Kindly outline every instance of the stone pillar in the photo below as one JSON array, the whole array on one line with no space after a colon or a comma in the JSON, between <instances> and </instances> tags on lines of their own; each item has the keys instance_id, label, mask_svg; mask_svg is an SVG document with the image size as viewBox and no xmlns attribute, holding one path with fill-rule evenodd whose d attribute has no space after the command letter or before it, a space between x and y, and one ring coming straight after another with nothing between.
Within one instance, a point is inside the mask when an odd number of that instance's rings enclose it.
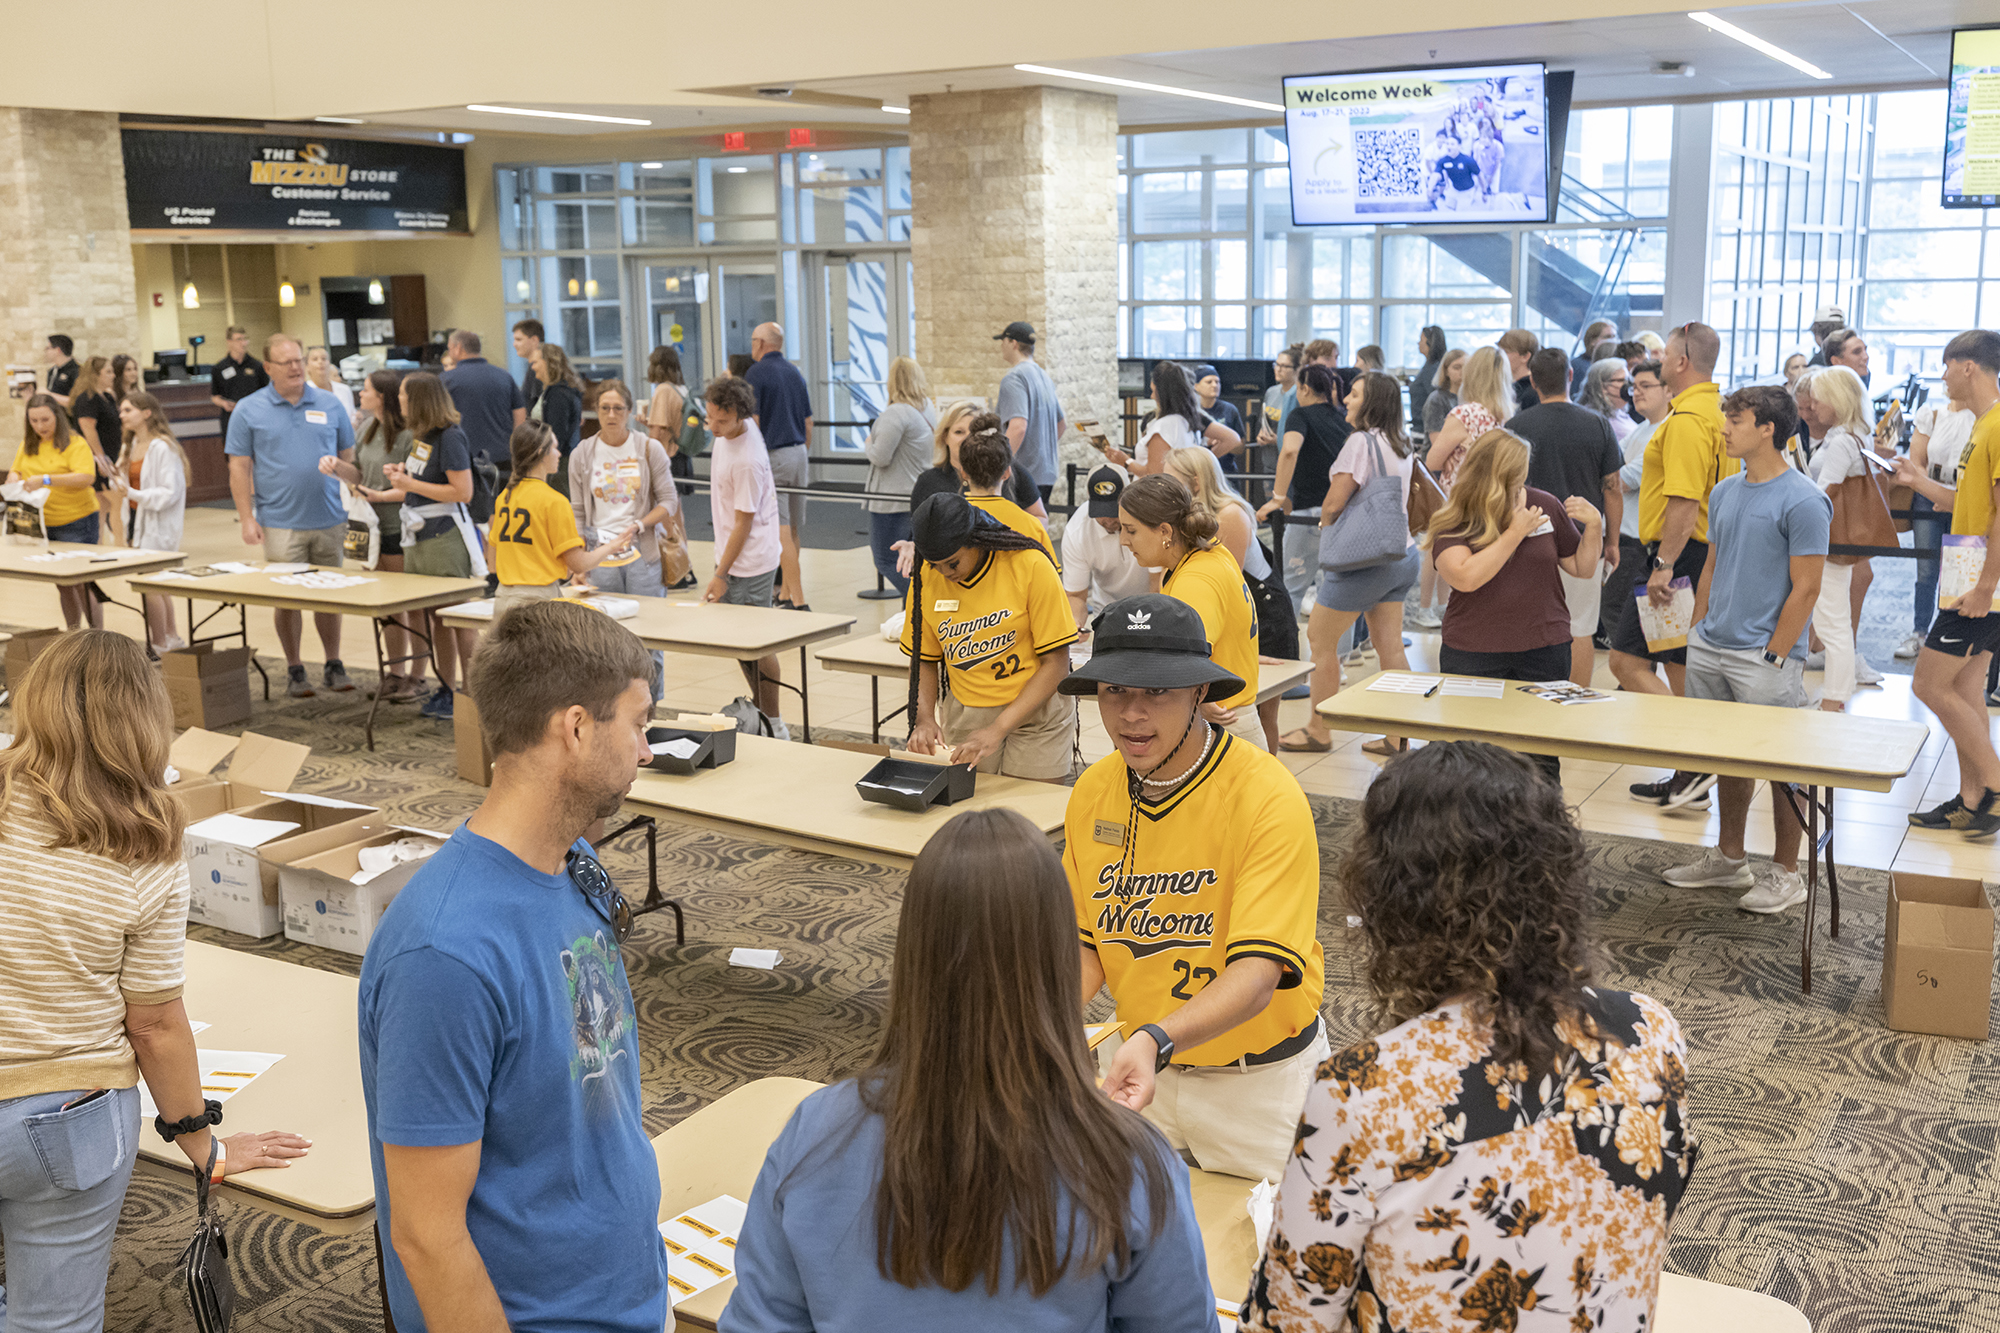
<instances>
[{"instance_id":1,"label":"stone pillar","mask_svg":"<svg viewBox=\"0 0 2000 1333\"><path fill-rule=\"evenodd\" d=\"M939 402L963 396L994 402L1005 366L993 336L1013 320L1026 320L1037 328L1037 359L1055 381L1066 418L1094 415L1117 440L1117 101L1111 96L1051 86L913 97L910 122L916 355ZM1072 430L1062 444L1058 463L1089 463L1099 456ZM1056 498L1065 494L1059 472Z\"/></svg>"},{"instance_id":2,"label":"stone pillar","mask_svg":"<svg viewBox=\"0 0 2000 1333\"><path fill-rule=\"evenodd\" d=\"M135 281L117 114L0 107L0 296L0 361L34 366L40 379L47 335L59 332L73 337L79 358L139 351Z\"/></svg>"}]
</instances>

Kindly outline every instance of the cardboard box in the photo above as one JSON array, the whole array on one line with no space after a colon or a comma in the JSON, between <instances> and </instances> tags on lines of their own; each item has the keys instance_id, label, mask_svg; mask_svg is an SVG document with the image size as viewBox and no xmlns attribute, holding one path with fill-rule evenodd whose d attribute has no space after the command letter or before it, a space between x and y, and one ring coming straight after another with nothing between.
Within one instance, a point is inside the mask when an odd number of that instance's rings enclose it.
<instances>
[{"instance_id":1,"label":"cardboard box","mask_svg":"<svg viewBox=\"0 0 2000 1333\"><path fill-rule=\"evenodd\" d=\"M291 786L310 754L310 746L280 741L251 731L235 738L193 728L181 736L170 750L170 760L182 775L171 789L181 798L191 823L264 799L265 790L285 791ZM225 773L216 772L224 757L230 761Z\"/></svg>"},{"instance_id":2,"label":"cardboard box","mask_svg":"<svg viewBox=\"0 0 2000 1333\"><path fill-rule=\"evenodd\" d=\"M16 632L6 645L5 668L9 687L17 689L22 676L29 664L64 631L59 629L34 629Z\"/></svg>"},{"instance_id":3,"label":"cardboard box","mask_svg":"<svg viewBox=\"0 0 2000 1333\"><path fill-rule=\"evenodd\" d=\"M1980 880L1897 873L1891 874L1887 909L1882 986L1887 1025L1892 1029L1979 1040L1988 1037L1994 942L1994 911Z\"/></svg>"},{"instance_id":4,"label":"cardboard box","mask_svg":"<svg viewBox=\"0 0 2000 1333\"><path fill-rule=\"evenodd\" d=\"M489 787L491 782L492 757L481 732L479 714L470 693L455 692L453 721L457 772L460 779L481 787Z\"/></svg>"},{"instance_id":5,"label":"cardboard box","mask_svg":"<svg viewBox=\"0 0 2000 1333\"><path fill-rule=\"evenodd\" d=\"M201 644L168 652L161 656L161 669L173 710L175 727L214 728L248 721L253 710L247 675L251 651L242 647L217 651L211 644Z\"/></svg>"},{"instance_id":6,"label":"cardboard box","mask_svg":"<svg viewBox=\"0 0 2000 1333\"><path fill-rule=\"evenodd\" d=\"M184 841L190 873L190 920L258 939L278 934L282 928L278 872L284 862L357 839L370 819L379 820L380 811L369 806L301 793L260 793L270 799L234 809L191 825ZM235 829L242 820L253 823Z\"/></svg>"},{"instance_id":7,"label":"cardboard box","mask_svg":"<svg viewBox=\"0 0 2000 1333\"><path fill-rule=\"evenodd\" d=\"M420 860L398 864L359 886L351 881L360 868L360 853L363 848L385 845L406 837L421 836L443 845L446 835L419 829L373 825L368 836L294 859L278 869L284 933L288 939L361 956L386 910L401 890L428 861Z\"/></svg>"}]
</instances>

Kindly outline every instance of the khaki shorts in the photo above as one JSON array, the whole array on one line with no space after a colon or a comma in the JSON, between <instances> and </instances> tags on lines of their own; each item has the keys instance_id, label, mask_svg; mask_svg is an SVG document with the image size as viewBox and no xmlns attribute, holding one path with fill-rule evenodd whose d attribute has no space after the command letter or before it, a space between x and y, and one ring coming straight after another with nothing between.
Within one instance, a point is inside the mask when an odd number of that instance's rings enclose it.
<instances>
[{"instance_id":1,"label":"khaki shorts","mask_svg":"<svg viewBox=\"0 0 2000 1333\"><path fill-rule=\"evenodd\" d=\"M1570 621L1571 638L1595 636L1602 608L1602 578L1595 575L1580 579L1559 568L1558 572Z\"/></svg>"},{"instance_id":2,"label":"khaki shorts","mask_svg":"<svg viewBox=\"0 0 2000 1333\"><path fill-rule=\"evenodd\" d=\"M977 771L1035 780L1062 780L1072 773L1076 753L1077 727L1074 698L1056 693L1009 734L997 753L986 756L977 766ZM968 707L948 695L939 700L938 716L945 745L957 745L972 732L992 723L1004 707Z\"/></svg>"},{"instance_id":3,"label":"khaki shorts","mask_svg":"<svg viewBox=\"0 0 2000 1333\"><path fill-rule=\"evenodd\" d=\"M1330 1057L1330 1045L1323 1025L1312 1045L1288 1059L1258 1066L1229 1065L1198 1069L1172 1065L1158 1074L1155 1096L1142 1114L1160 1130L1175 1151L1187 1153L1202 1170L1256 1179L1280 1180L1291 1155L1304 1105L1318 1065ZM1113 1038L1096 1049L1100 1071L1107 1070L1123 1038Z\"/></svg>"},{"instance_id":4,"label":"khaki shorts","mask_svg":"<svg viewBox=\"0 0 2000 1333\"><path fill-rule=\"evenodd\" d=\"M498 585L493 601L493 620L497 622L501 615L513 606L534 601L554 599L563 596L564 585L560 580L546 584L530 585Z\"/></svg>"},{"instance_id":5,"label":"khaki shorts","mask_svg":"<svg viewBox=\"0 0 2000 1333\"><path fill-rule=\"evenodd\" d=\"M263 548L266 561L278 563L307 563L315 566L338 567L343 565L346 528L344 524L316 530L263 527Z\"/></svg>"}]
</instances>

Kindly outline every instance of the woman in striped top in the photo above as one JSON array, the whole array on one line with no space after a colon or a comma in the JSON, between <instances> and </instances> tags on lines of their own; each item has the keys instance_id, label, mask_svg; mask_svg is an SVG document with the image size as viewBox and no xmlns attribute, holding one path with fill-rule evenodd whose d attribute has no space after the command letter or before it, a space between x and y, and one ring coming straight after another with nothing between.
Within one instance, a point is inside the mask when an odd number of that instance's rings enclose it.
<instances>
[{"instance_id":1,"label":"woman in striped top","mask_svg":"<svg viewBox=\"0 0 2000 1333\"><path fill-rule=\"evenodd\" d=\"M185 812L166 784L171 709L164 686L139 644L116 633L84 629L57 638L16 682L13 717L17 735L0 756L0 1239L6 1253L6 1315L10 1332L101 1327L111 1245L141 1132L138 1082L142 1077L189 1162L215 1176L280 1166L306 1153L309 1141L286 1132L245 1133L217 1142L207 1126L220 1121L219 1105L203 1100L193 1034L181 997L189 878L180 853Z\"/></svg>"}]
</instances>

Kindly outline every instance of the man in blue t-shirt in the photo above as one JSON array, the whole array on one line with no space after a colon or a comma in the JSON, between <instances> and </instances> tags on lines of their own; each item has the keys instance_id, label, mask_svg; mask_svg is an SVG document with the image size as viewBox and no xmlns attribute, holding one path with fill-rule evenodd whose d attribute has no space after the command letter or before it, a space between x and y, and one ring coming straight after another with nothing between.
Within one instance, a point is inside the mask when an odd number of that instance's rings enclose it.
<instances>
[{"instance_id":1,"label":"man in blue t-shirt","mask_svg":"<svg viewBox=\"0 0 2000 1333\"><path fill-rule=\"evenodd\" d=\"M1687 644L1686 697L1793 708L1804 707L1804 635L1818 596L1829 545L1831 504L1821 487L1790 466L1781 450L1795 426L1795 410L1787 391L1772 385L1740 389L1723 400L1725 450L1744 467L1715 486L1709 501L1709 549L1696 594L1693 628ZM1721 811L1718 847L1693 864L1664 872L1663 879L1676 886L1742 888L1739 906L1754 913L1775 914L1806 900L1807 889L1796 868L1802 832L1797 811L1775 783L1771 792L1775 834L1772 873L1760 884L1747 864L1744 836L1755 780L1725 777L1717 780Z\"/></svg>"},{"instance_id":2,"label":"man in blue t-shirt","mask_svg":"<svg viewBox=\"0 0 2000 1333\"><path fill-rule=\"evenodd\" d=\"M774 485L797 491L810 484L809 460L813 421L809 389L802 372L783 355L784 329L772 321L753 329L751 348L753 362L744 377L752 389L757 410L754 419L763 437ZM778 493L780 552L779 575L773 605L781 609L810 610L803 588L798 542L806 519L806 497L801 493Z\"/></svg>"},{"instance_id":3,"label":"man in blue t-shirt","mask_svg":"<svg viewBox=\"0 0 2000 1333\"><path fill-rule=\"evenodd\" d=\"M269 384L239 402L228 421L225 445L231 490L244 544L261 547L267 561L339 568L343 562L347 518L338 481L323 468L322 460L334 459L351 464L356 444L351 420L338 398L307 383L303 348L291 336L277 333L266 340L264 367ZM301 658L302 612L295 610L274 611L275 628L288 666L288 695L311 698L315 693ZM341 615L321 612L313 617L325 656L323 688L336 693L355 689L341 662Z\"/></svg>"},{"instance_id":4,"label":"man in blue t-shirt","mask_svg":"<svg viewBox=\"0 0 2000 1333\"><path fill-rule=\"evenodd\" d=\"M545 600L517 607L498 619L474 660L470 690L493 761L492 786L479 808L397 896L370 942L361 972L358 1011L361 1064L388 1303L401 1333L443 1326L534 1333L658 1333L671 1322L666 1253L658 1231L659 1173L643 1122L634 1008L618 945L631 916L583 838L617 810L648 754L651 657L620 623L586 606Z\"/></svg>"},{"instance_id":5,"label":"man in blue t-shirt","mask_svg":"<svg viewBox=\"0 0 2000 1333\"><path fill-rule=\"evenodd\" d=\"M1009 369L1002 377L997 396L997 410L1019 466L1026 471L1039 490L1044 503L1049 500L1056 479L1058 442L1067 427L1052 379L1034 359L1036 336L1032 324L1016 320L995 336Z\"/></svg>"}]
</instances>

